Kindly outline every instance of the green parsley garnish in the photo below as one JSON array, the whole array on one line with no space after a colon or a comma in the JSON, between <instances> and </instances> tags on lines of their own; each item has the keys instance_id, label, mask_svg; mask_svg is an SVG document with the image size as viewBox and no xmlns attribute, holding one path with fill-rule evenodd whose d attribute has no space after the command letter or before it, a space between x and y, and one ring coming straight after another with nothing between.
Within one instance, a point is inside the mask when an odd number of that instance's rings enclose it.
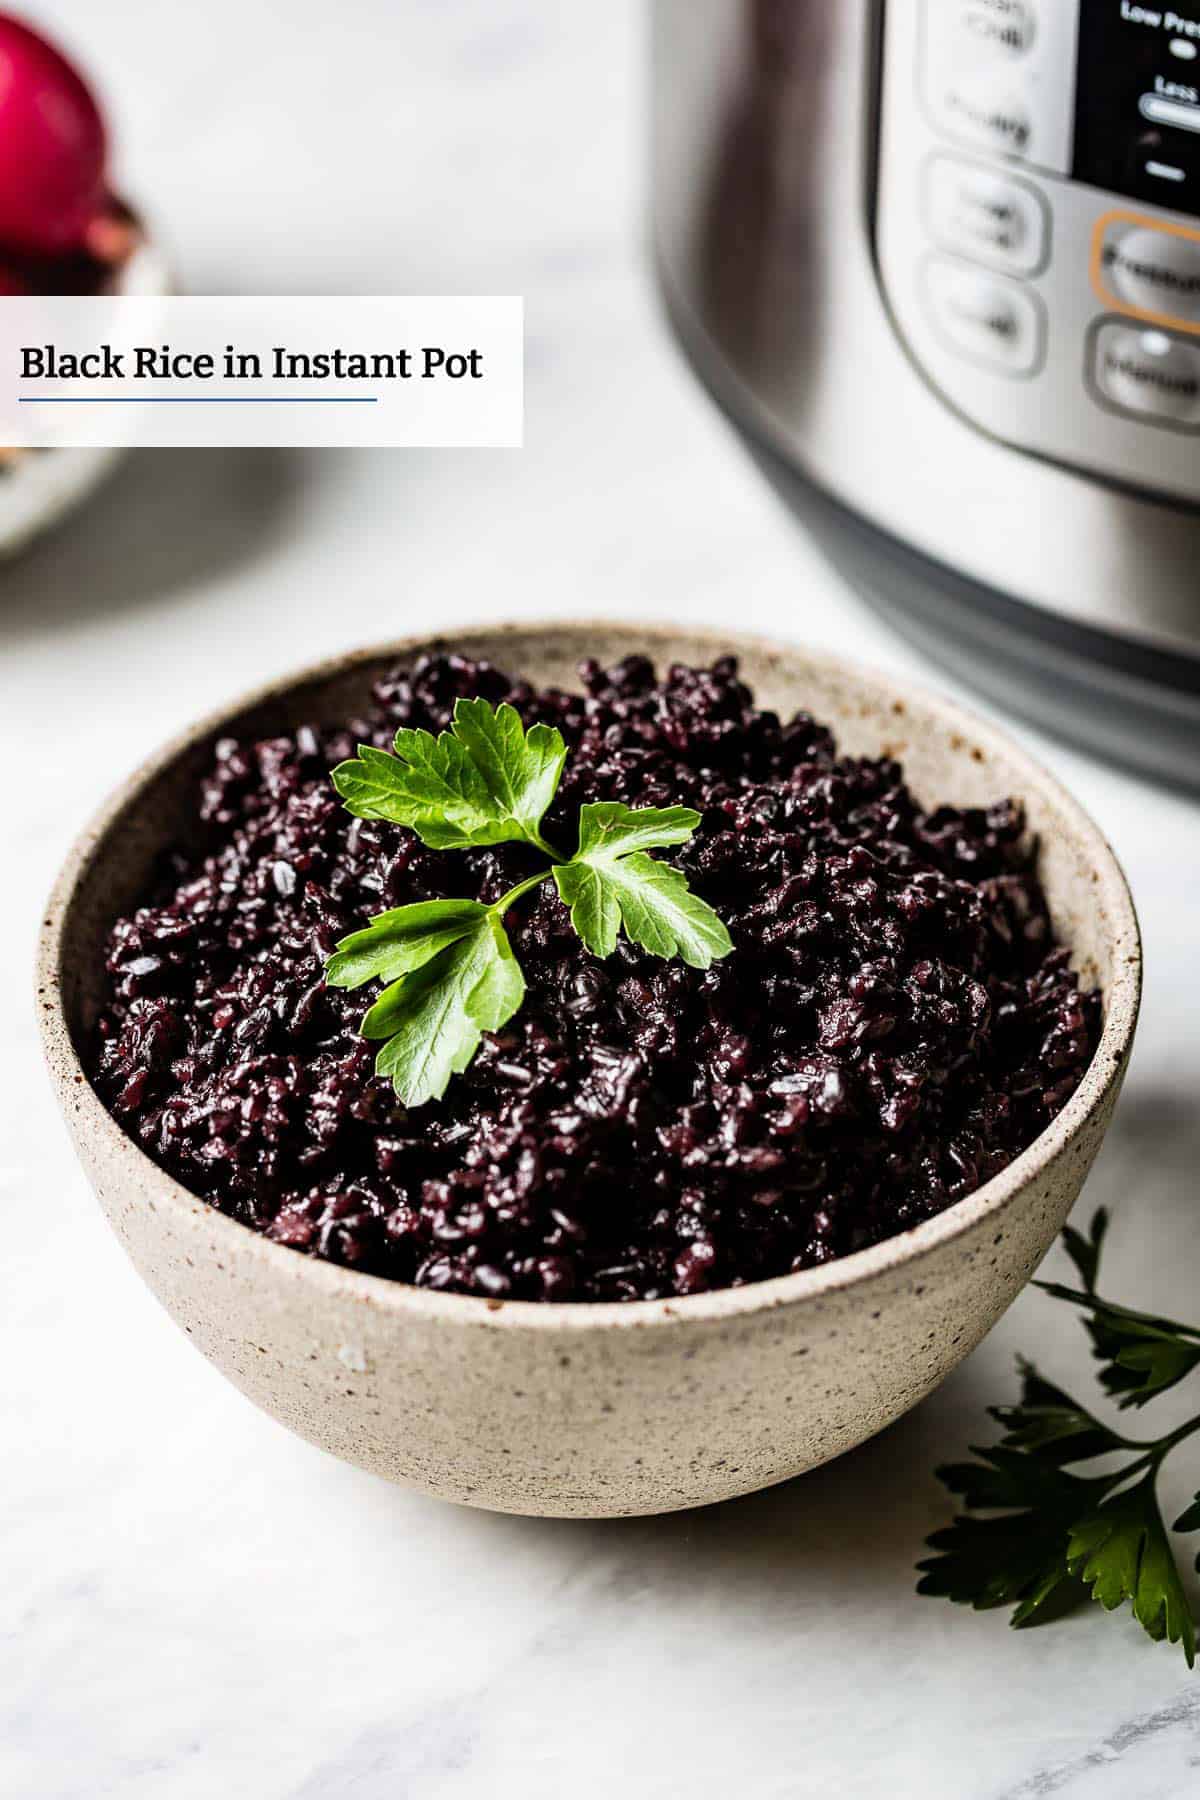
<instances>
[{"instance_id":1,"label":"green parsley garnish","mask_svg":"<svg viewBox=\"0 0 1200 1800\"><path fill-rule=\"evenodd\" d=\"M1088 1596L1110 1611L1129 1600L1135 1617L1152 1639L1180 1643L1190 1668L1195 1662L1195 1628L1170 1537L1164 1525L1157 1495L1157 1476L1169 1452L1200 1427L1200 1415L1157 1439L1133 1440L1108 1427L1022 1360L1020 1404L988 1409L1006 1433L994 1447L971 1449L977 1461L944 1466L936 1474L969 1511L926 1541L938 1554L921 1562L919 1592L982 1608L1012 1605L1014 1627L1046 1622ZM1108 1214L1099 1210L1086 1237L1068 1226L1062 1237L1083 1284L1078 1290L1055 1283L1037 1283L1045 1292L1083 1310L1103 1389L1123 1408L1143 1407L1200 1366L1200 1328L1131 1310L1101 1298L1096 1288ZM1200 1530L1199 1494L1172 1527L1178 1533ZM1125 1459L1098 1475L1079 1475L1067 1471L1099 1457Z\"/></svg>"},{"instance_id":2,"label":"green parsley garnish","mask_svg":"<svg viewBox=\"0 0 1200 1800\"><path fill-rule=\"evenodd\" d=\"M442 851L523 842L551 861L490 905L470 900L437 900L391 909L340 941L324 972L330 986L352 989L378 979L389 984L363 1017L361 1034L383 1043L375 1064L409 1108L443 1096L451 1078L467 1069L485 1032L500 1029L522 1005L526 986L502 920L520 897L553 877L576 932L593 955L611 956L620 932L651 954L705 969L733 948L726 928L713 910L690 890L684 873L648 853L687 842L701 821L699 813L685 807L632 809L609 801L580 807L577 851L565 857L543 838L541 824L557 790L568 752L559 730L539 723L526 730L513 706L478 699L457 701L451 730L438 736L410 728L397 731L393 754L366 745L332 771L333 784L350 814L409 827L428 847Z\"/></svg>"}]
</instances>

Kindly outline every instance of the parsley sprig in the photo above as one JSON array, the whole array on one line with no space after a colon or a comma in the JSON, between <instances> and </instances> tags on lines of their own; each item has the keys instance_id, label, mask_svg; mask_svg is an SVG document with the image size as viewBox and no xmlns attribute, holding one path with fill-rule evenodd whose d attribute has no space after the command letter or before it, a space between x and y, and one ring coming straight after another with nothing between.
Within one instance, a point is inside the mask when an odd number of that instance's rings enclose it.
<instances>
[{"instance_id":1,"label":"parsley sprig","mask_svg":"<svg viewBox=\"0 0 1200 1800\"><path fill-rule=\"evenodd\" d=\"M938 1554L920 1563L919 1592L983 1608L1013 1605L1013 1626L1043 1623L1088 1596L1110 1611L1130 1600L1134 1616L1153 1640L1180 1643L1190 1668L1195 1662L1195 1629L1171 1539L1163 1522L1157 1491L1158 1472L1175 1446L1200 1429L1200 1415L1157 1439L1131 1439L1104 1423L1022 1360L1020 1404L988 1409L1005 1433L991 1448L971 1447L976 1461L942 1466L936 1474L968 1510L926 1541ZM1101 1208L1086 1236L1068 1227L1062 1237L1080 1278L1079 1289L1052 1282L1037 1283L1045 1292L1082 1310L1101 1384L1121 1409L1142 1408L1200 1366L1200 1328L1127 1308L1101 1298L1096 1288L1108 1217ZM1176 1532L1200 1531L1200 1493L1173 1525ZM1085 1475L1068 1472L1101 1457L1113 1460L1101 1473Z\"/></svg>"},{"instance_id":2,"label":"parsley sprig","mask_svg":"<svg viewBox=\"0 0 1200 1800\"><path fill-rule=\"evenodd\" d=\"M361 1034L382 1044L375 1065L409 1108L443 1096L452 1076L464 1073L486 1033L500 1029L520 1008L526 984L502 921L521 897L552 878L576 932L593 955L611 956L620 931L649 953L705 969L733 948L718 914L690 890L684 873L648 853L688 842L700 822L700 813L685 807L633 809L616 802L587 803L579 811L577 849L568 857L542 835L542 823L561 779L567 753L560 731L539 722L526 730L514 707L478 699L457 701L451 728L435 737L424 730L400 729L392 753L366 745L332 771L333 784L350 814L411 828L429 848L446 851L521 842L549 859L549 865L518 883L491 905L468 899L419 902L384 912L339 942L324 971L329 985L350 990L380 979L388 984L362 1019Z\"/></svg>"}]
</instances>

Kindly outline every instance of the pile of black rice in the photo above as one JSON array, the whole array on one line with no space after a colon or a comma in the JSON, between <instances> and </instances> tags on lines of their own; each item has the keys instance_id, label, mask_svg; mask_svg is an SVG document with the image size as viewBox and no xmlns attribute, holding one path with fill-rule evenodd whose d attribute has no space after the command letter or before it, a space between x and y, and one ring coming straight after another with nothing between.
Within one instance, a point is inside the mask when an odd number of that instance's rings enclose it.
<instances>
[{"instance_id":1,"label":"pile of black rice","mask_svg":"<svg viewBox=\"0 0 1200 1800\"><path fill-rule=\"evenodd\" d=\"M1003 1169L1062 1109L1090 1061L1100 1028L1099 998L1082 992L1053 933L1019 804L924 810L895 761L840 758L829 732L803 713L786 722L756 707L731 658L657 674L645 658L581 666L583 695L532 688L483 663L440 654L377 682L366 717L256 742L222 741L197 797L204 849L172 856L142 906L114 926L108 950L109 996L94 1048L93 1079L127 1132L194 1193L282 1245L404 1282L496 1299L602 1301L693 1294L816 1266L929 1219ZM373 1068L374 1050L357 1033L367 996L326 989L321 968L336 941L382 909L447 894L492 900L534 866L523 848L433 853L403 828L348 817L327 775L362 740L387 748L398 725L445 728L457 697L481 695L561 728L571 756L545 831L570 846L578 805L591 799L696 807L703 821L691 844L671 854L730 927L735 953L702 973L626 944L603 963L584 950L550 884L517 904L507 923L529 986L525 1006L439 1101L409 1113Z\"/></svg>"}]
</instances>

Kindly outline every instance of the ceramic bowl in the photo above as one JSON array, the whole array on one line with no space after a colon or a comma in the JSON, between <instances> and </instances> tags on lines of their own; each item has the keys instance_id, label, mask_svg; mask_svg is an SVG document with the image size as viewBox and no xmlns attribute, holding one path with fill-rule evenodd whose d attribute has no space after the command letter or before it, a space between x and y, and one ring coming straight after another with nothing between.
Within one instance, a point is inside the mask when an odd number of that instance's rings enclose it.
<instances>
[{"instance_id":1,"label":"ceramic bowl","mask_svg":"<svg viewBox=\"0 0 1200 1800\"><path fill-rule=\"evenodd\" d=\"M473 630L356 653L255 693L170 743L123 785L73 850L48 907L40 955L39 1004L50 1068L77 1150L111 1224L148 1285L195 1345L261 1408L334 1455L439 1497L517 1513L592 1517L662 1512L726 1499L796 1476L872 1436L922 1399L974 1348L1032 1276L1074 1203L1110 1120L1130 1051L1141 989L1138 925L1123 875L1104 837L1062 787L1002 733L944 700L800 647L678 630L577 623ZM579 659L645 649L661 664L735 651L760 703L787 713L803 706L834 727L844 752L902 757L915 792L930 802L980 803L1013 793L1025 801L1057 930L1085 981L1104 992L1104 1030L1092 1067L1060 1116L1006 1171L932 1221L828 1266L736 1289L668 1301L589 1305L491 1301L416 1289L304 1257L237 1224L188 1193L126 1137L91 1089L78 1057L101 1004L102 943L113 918L133 904L161 847L188 835L196 778L219 735L263 735L303 721L348 717L381 667L448 645L539 681L571 686Z\"/></svg>"}]
</instances>

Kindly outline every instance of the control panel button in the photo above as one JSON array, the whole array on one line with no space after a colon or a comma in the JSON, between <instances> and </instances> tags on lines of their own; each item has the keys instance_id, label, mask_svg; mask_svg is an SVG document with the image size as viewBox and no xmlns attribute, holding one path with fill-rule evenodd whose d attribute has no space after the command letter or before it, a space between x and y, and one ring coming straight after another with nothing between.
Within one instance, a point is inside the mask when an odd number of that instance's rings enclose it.
<instances>
[{"instance_id":1,"label":"control panel button","mask_svg":"<svg viewBox=\"0 0 1200 1800\"><path fill-rule=\"evenodd\" d=\"M944 257L931 256L922 269L924 297L934 325L943 340L962 355L997 372L1012 376L1027 376L1035 372L1042 358L1044 323L1041 305L1032 291L1012 281Z\"/></svg>"},{"instance_id":2,"label":"control panel button","mask_svg":"<svg viewBox=\"0 0 1200 1800\"><path fill-rule=\"evenodd\" d=\"M953 29L962 42L964 49L974 49L1003 56L1022 56L1032 49L1036 33L1035 11L1029 0L958 0L946 8Z\"/></svg>"},{"instance_id":3,"label":"control panel button","mask_svg":"<svg viewBox=\"0 0 1200 1800\"><path fill-rule=\"evenodd\" d=\"M1200 348L1155 329L1107 321L1095 332L1091 374L1097 392L1110 403L1142 418L1200 429Z\"/></svg>"},{"instance_id":4,"label":"control panel button","mask_svg":"<svg viewBox=\"0 0 1200 1800\"><path fill-rule=\"evenodd\" d=\"M1096 239L1095 275L1102 297L1122 308L1134 309L1166 322L1200 325L1200 234L1177 228L1165 228L1117 213L1098 223Z\"/></svg>"},{"instance_id":5,"label":"control panel button","mask_svg":"<svg viewBox=\"0 0 1200 1800\"><path fill-rule=\"evenodd\" d=\"M1080 0L919 0L920 81L924 106L933 126L946 137L985 154L1020 160L1051 172L1067 174L1072 164ZM911 14L918 10L918 0L888 0Z\"/></svg>"},{"instance_id":6,"label":"control panel button","mask_svg":"<svg viewBox=\"0 0 1200 1800\"><path fill-rule=\"evenodd\" d=\"M930 97L939 124L951 135L996 154L1023 158L1029 152L1034 123L1031 109L1024 97L1006 81L961 74L951 68Z\"/></svg>"},{"instance_id":7,"label":"control panel button","mask_svg":"<svg viewBox=\"0 0 1200 1800\"><path fill-rule=\"evenodd\" d=\"M926 221L931 235L945 248L988 263L1013 274L1032 274L1046 261L1049 233L1049 212L1043 197L1029 183L986 167L947 156L937 156L927 164L924 172Z\"/></svg>"}]
</instances>

